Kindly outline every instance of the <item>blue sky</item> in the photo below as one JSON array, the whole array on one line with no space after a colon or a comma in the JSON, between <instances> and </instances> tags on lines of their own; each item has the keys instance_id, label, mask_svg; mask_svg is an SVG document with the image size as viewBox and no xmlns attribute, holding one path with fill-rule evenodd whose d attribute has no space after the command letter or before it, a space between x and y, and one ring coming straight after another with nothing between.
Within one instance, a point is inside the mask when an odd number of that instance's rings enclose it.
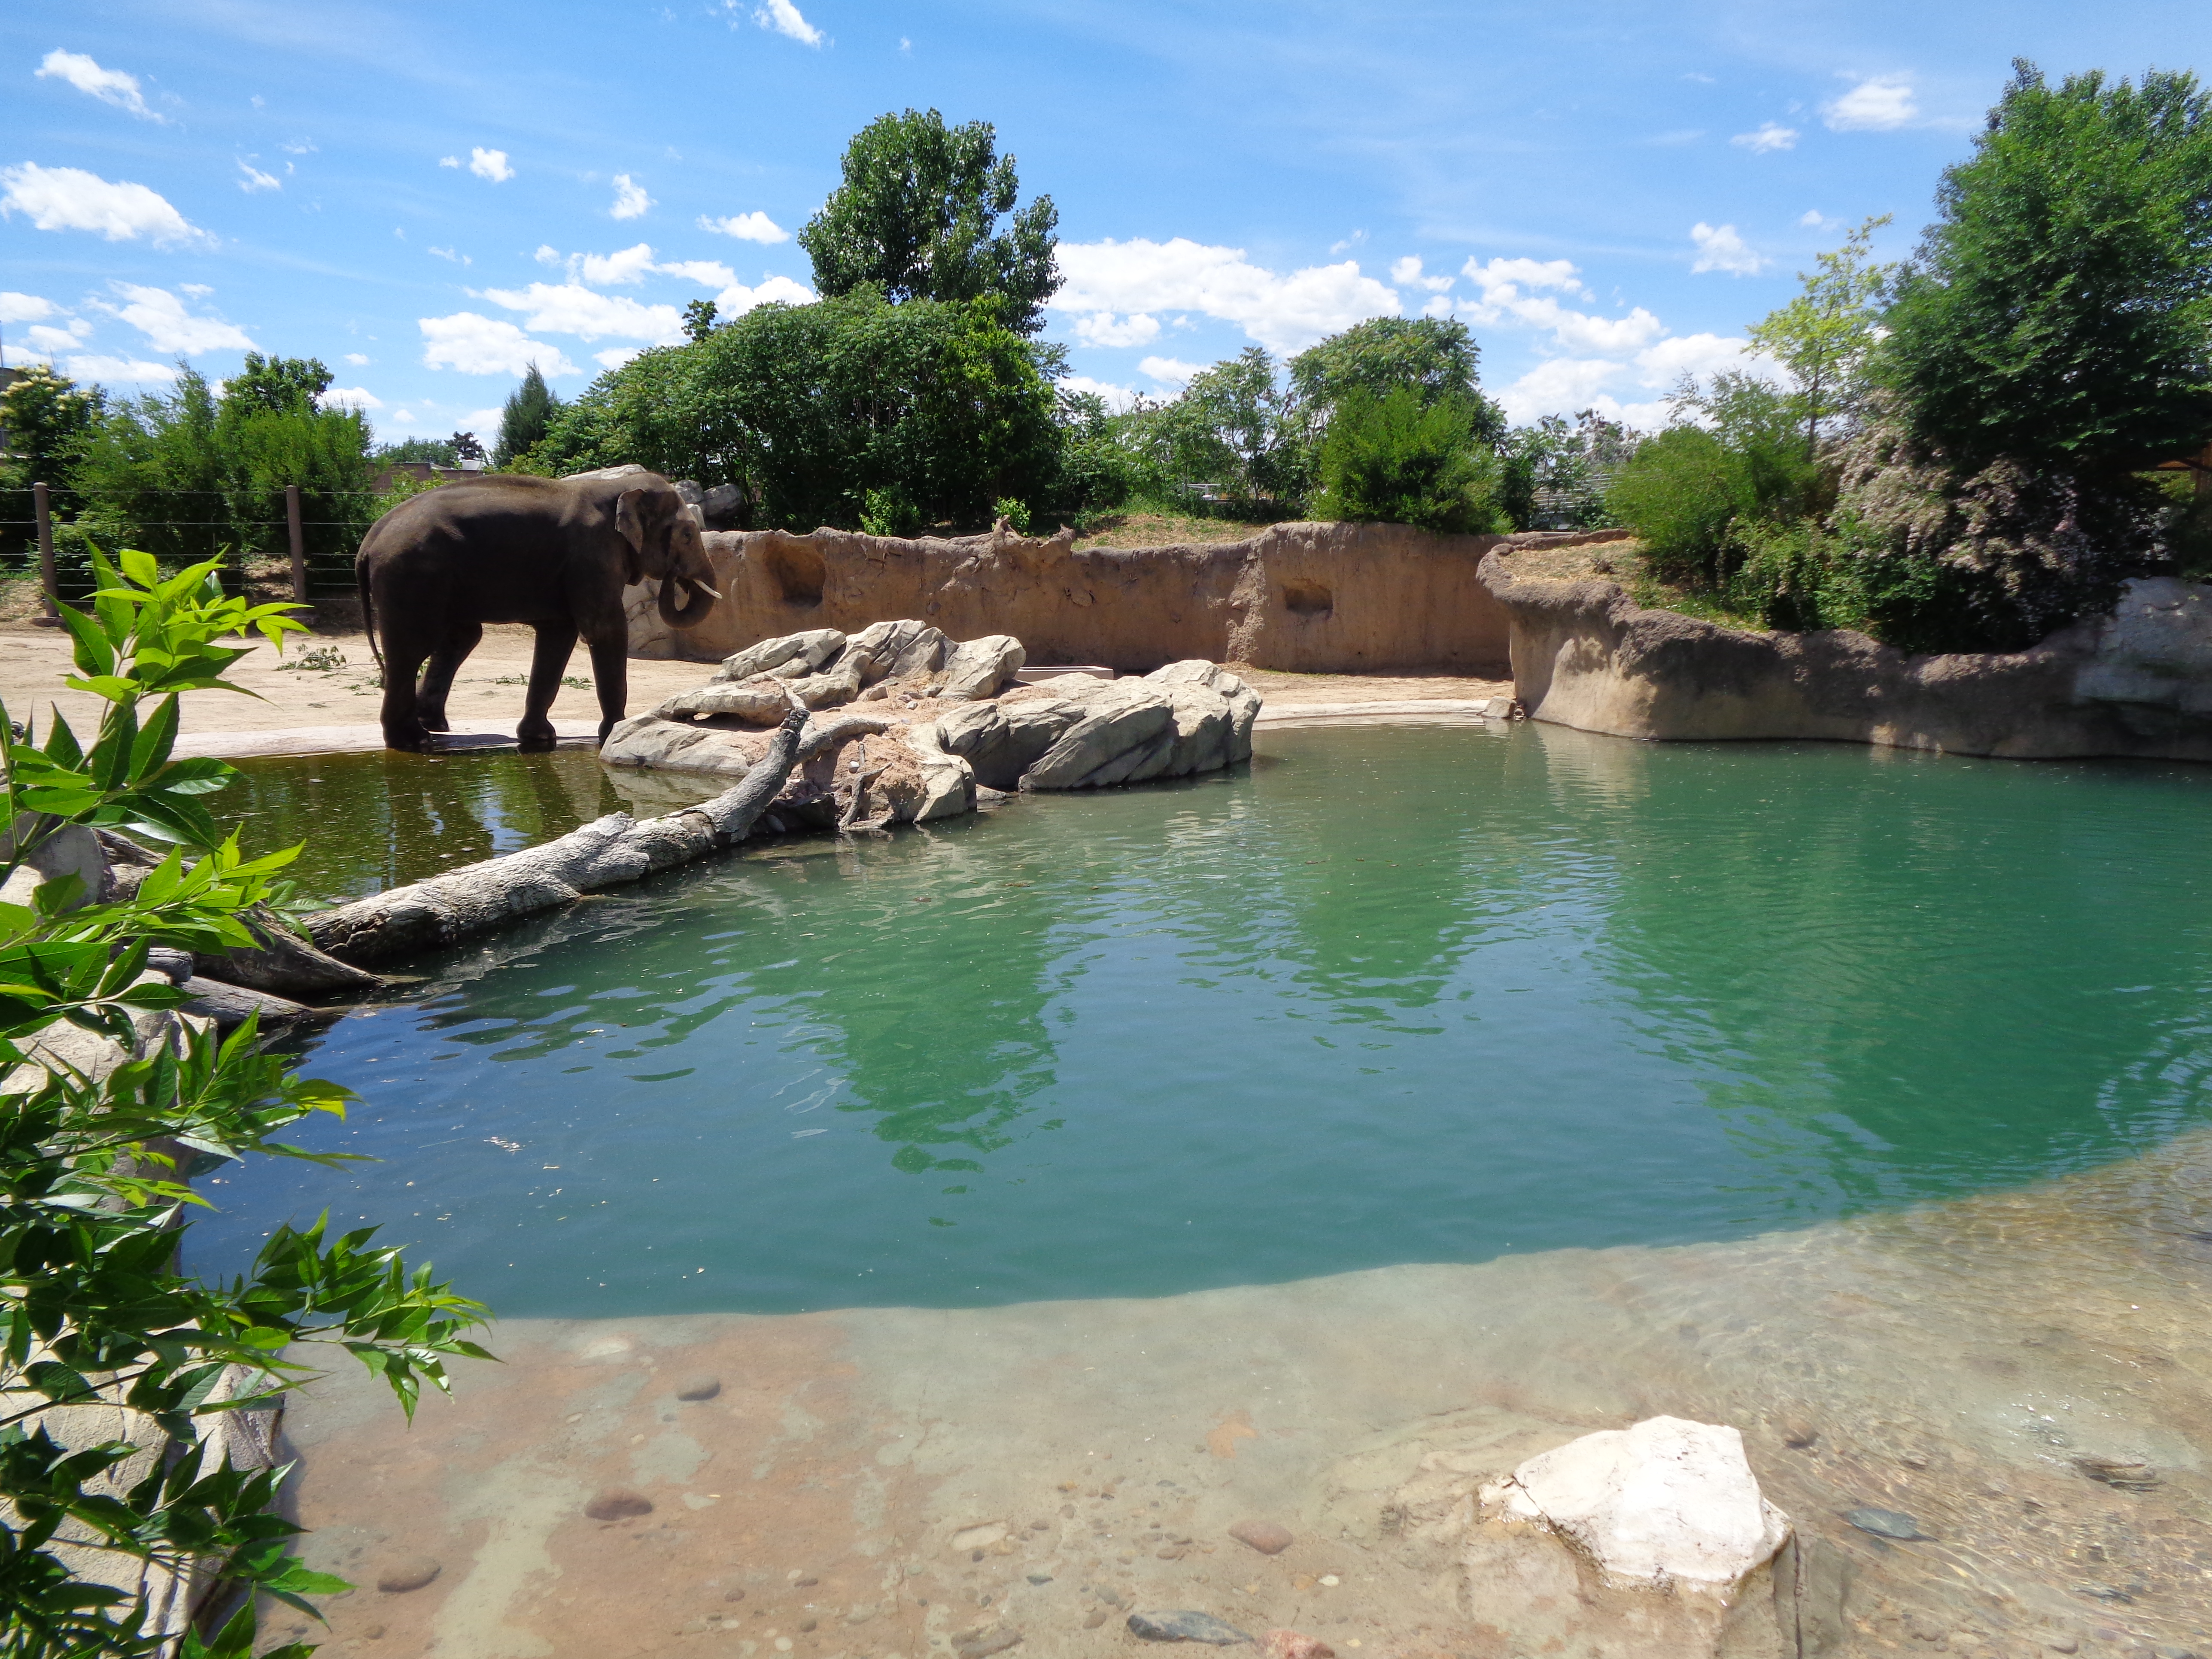
<instances>
[{"instance_id":1,"label":"blue sky","mask_svg":"<svg viewBox=\"0 0 2212 1659\"><path fill-rule=\"evenodd\" d=\"M1960 155L2018 55L2051 73L2195 67L2209 38L2201 7L2180 3L1627 3L1370 6L1111 0L908 4L815 0L447 5L16 0L0 20L0 333L9 362L39 355L119 390L159 389L179 356L219 378L248 349L321 357L385 437L489 429L526 361L538 362L565 396L644 344L674 337L684 304L805 298L810 265L792 237L832 188L845 140L883 111L914 106L994 123L1029 192L1058 204L1066 284L1050 318L1079 378L1110 392L1171 391L1191 369L1255 343L1285 354L1369 315L1449 313L1469 323L1484 350L1484 381L1517 418L1597 404L1650 425L1672 381L1733 362L1744 325L1786 299L1813 254L1863 216L1895 214L1879 251L1902 255L1928 220L1941 167Z\"/></svg>"}]
</instances>

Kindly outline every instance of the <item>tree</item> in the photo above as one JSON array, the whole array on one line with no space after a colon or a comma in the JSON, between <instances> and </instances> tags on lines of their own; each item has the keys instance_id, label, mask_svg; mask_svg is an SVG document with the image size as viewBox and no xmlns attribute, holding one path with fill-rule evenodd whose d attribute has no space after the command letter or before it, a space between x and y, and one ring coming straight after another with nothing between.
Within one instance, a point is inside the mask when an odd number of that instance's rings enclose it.
<instances>
[{"instance_id":1,"label":"tree","mask_svg":"<svg viewBox=\"0 0 2212 1659\"><path fill-rule=\"evenodd\" d=\"M0 811L15 829L0 854L0 879L29 871L65 836L122 830L168 845L167 856L113 897L87 892L76 874L43 880L27 902L0 911L0 1650L14 1659L213 1659L256 1651L254 1598L264 1595L313 1613L304 1595L343 1592L345 1581L306 1571L286 1547L300 1528L275 1511L286 1470L230 1468L210 1429L225 1414L313 1379L305 1352L351 1351L411 1411L422 1382L444 1389L446 1358L486 1354L465 1334L487 1315L360 1231L331 1238L322 1223L273 1231L250 1271L228 1281L202 1282L179 1267L179 1243L197 1206L183 1158L312 1158L275 1138L313 1111L343 1112L349 1091L304 1076L263 1044L252 1018L226 1040L192 1024L141 1035L185 1001L183 990L146 969L153 945L211 952L258 944L243 921L299 849L247 860L203 804L235 770L211 759L173 760L179 693L216 687L246 648L217 642L256 631L274 643L299 629L284 605L252 606L222 594L210 562L163 580L148 554L125 551L121 574L96 559L99 590L88 613L64 608L81 687L107 705L88 747L57 714L38 743L0 714ZM118 1563L184 1575L200 1566L248 1592L245 1604L210 1644L195 1632L174 1644L145 1598L107 1587ZM112 1040L111 1070L59 1064L38 1045L73 1026ZM147 1437L89 1439L118 1421L159 1430L175 1450L138 1474ZM307 1659L307 1644L283 1644L266 1659Z\"/></svg>"},{"instance_id":2,"label":"tree","mask_svg":"<svg viewBox=\"0 0 2212 1659\"><path fill-rule=\"evenodd\" d=\"M83 505L76 538L133 542L173 564L198 562L227 549L234 555L226 576L236 581L239 564L247 556L279 554L287 549L286 487L302 489L307 551L315 560L349 556L372 516L370 429L356 410L315 407L316 387L329 376L313 360L265 360L254 356L220 393L198 371L183 364L170 393L144 395L114 404L82 441L73 480Z\"/></svg>"},{"instance_id":3,"label":"tree","mask_svg":"<svg viewBox=\"0 0 2212 1659\"><path fill-rule=\"evenodd\" d=\"M1480 392L1478 376L1480 350L1466 325L1454 319L1378 318L1359 323L1318 343L1291 360L1289 369L1292 391L1316 429L1325 423L1339 402L1353 389L1364 389L1379 399L1401 386L1413 389L1425 407L1451 399L1470 410L1470 429L1482 441L1494 446L1504 439L1506 426L1502 414Z\"/></svg>"},{"instance_id":4,"label":"tree","mask_svg":"<svg viewBox=\"0 0 2212 1659\"><path fill-rule=\"evenodd\" d=\"M105 399L99 387L85 388L43 363L22 368L0 397L0 444L7 452L0 457L0 518L12 522L0 531L0 549L29 551L36 534L30 526L35 504L29 486L37 483L64 484L73 471L79 447L104 413ZM67 511L69 501L56 502L57 510Z\"/></svg>"},{"instance_id":5,"label":"tree","mask_svg":"<svg viewBox=\"0 0 2212 1659\"><path fill-rule=\"evenodd\" d=\"M1354 386L1340 398L1321 446L1318 469L1322 489L1312 505L1317 518L1407 524L1442 532L1482 532L1494 528L1498 518L1494 501L1499 467L1495 453L1472 435L1476 416L1462 397L1445 396L1425 404L1417 387L1401 385L1380 396L1363 386Z\"/></svg>"},{"instance_id":6,"label":"tree","mask_svg":"<svg viewBox=\"0 0 2212 1659\"><path fill-rule=\"evenodd\" d=\"M334 376L319 360L266 357L251 350L245 355L240 372L223 383L220 390L224 402L241 415L254 412L281 416L313 415L319 398L328 388Z\"/></svg>"},{"instance_id":7,"label":"tree","mask_svg":"<svg viewBox=\"0 0 2212 1659\"><path fill-rule=\"evenodd\" d=\"M2148 72L2138 87L2093 72L2069 76L2055 90L2030 63L2020 60L1971 157L1947 170L1938 196L1941 216L1898 283L1879 365L1914 438L1971 472L2002 456L2033 469L2055 468L2081 475L2124 471L2201 448L2212 432L2212 115L2206 96L2188 72Z\"/></svg>"},{"instance_id":8,"label":"tree","mask_svg":"<svg viewBox=\"0 0 2212 1659\"><path fill-rule=\"evenodd\" d=\"M854 137L841 161L842 181L797 238L812 261L816 289L826 298L842 297L871 284L894 303L912 300L964 301L997 294L1011 302L1006 324L1018 334L1034 334L1042 325L1042 307L1060 284L1054 261L1057 216L1051 197L1041 195L1020 210L1015 157L997 155L994 128L981 120L949 128L938 110L884 114Z\"/></svg>"},{"instance_id":9,"label":"tree","mask_svg":"<svg viewBox=\"0 0 2212 1659\"><path fill-rule=\"evenodd\" d=\"M543 438L562 403L551 391L534 362L529 365L520 386L505 402L499 435L491 459L492 466L500 470L532 451Z\"/></svg>"},{"instance_id":10,"label":"tree","mask_svg":"<svg viewBox=\"0 0 2212 1659\"><path fill-rule=\"evenodd\" d=\"M1588 529L1613 522L1606 489L1638 446L1638 434L1594 409L1585 409L1571 422L1563 416L1547 416L1528 425L1513 428L1498 446L1503 467L1498 496L1499 507L1516 530Z\"/></svg>"},{"instance_id":11,"label":"tree","mask_svg":"<svg viewBox=\"0 0 2212 1659\"><path fill-rule=\"evenodd\" d=\"M872 285L839 298L803 306L766 304L713 330L701 343L650 350L599 379L556 417L539 458L562 471L635 461L671 477L745 486L756 525L805 530L822 525L988 526L994 501L1018 498L1042 514L1064 504L1060 465L1063 441L1046 350L1009 328L1002 298L889 303Z\"/></svg>"},{"instance_id":12,"label":"tree","mask_svg":"<svg viewBox=\"0 0 2212 1659\"><path fill-rule=\"evenodd\" d=\"M1848 416L1857 408L1863 390L1863 371L1882 332L1880 307L1895 275L1896 266L1869 263L1872 234L1892 221L1887 215L1863 220L1838 248L1817 255L1818 271L1801 274L1802 293L1747 331L1751 345L1785 368L1793 377L1808 454L1818 450L1822 424Z\"/></svg>"},{"instance_id":13,"label":"tree","mask_svg":"<svg viewBox=\"0 0 2212 1659\"><path fill-rule=\"evenodd\" d=\"M1142 406L1121 419L1121 438L1153 493L1165 502L1187 507L1220 501L1249 512L1265 503L1296 507L1306 494L1308 462L1294 395L1280 384L1279 365L1263 349L1255 346L1194 374L1179 397L1165 404Z\"/></svg>"},{"instance_id":14,"label":"tree","mask_svg":"<svg viewBox=\"0 0 2212 1659\"><path fill-rule=\"evenodd\" d=\"M687 304L684 312L683 326L687 339L695 343L705 338L717 322L718 308L715 301L693 300Z\"/></svg>"}]
</instances>

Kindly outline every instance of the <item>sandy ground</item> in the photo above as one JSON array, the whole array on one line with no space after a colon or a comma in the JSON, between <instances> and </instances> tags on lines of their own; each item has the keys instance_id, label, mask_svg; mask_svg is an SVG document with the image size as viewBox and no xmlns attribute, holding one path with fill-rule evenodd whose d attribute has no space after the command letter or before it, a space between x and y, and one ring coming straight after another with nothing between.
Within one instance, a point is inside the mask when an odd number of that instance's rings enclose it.
<instances>
[{"instance_id":1,"label":"sandy ground","mask_svg":"<svg viewBox=\"0 0 2212 1659\"><path fill-rule=\"evenodd\" d=\"M379 702L374 663L363 635L333 633L292 638L283 656L260 644L233 670L233 678L256 696L209 691L185 695L179 751L234 756L374 747ZM1463 717L1493 696L1511 694L1504 682L1444 676L1334 676L1244 670L1273 711L1302 708L1324 719L1386 704L1466 704L1431 711L1445 717ZM51 703L82 732L96 722L101 705L96 697L64 688L72 670L68 638L58 631L21 624L0 625L0 695L11 717L21 720L27 710L43 723ZM525 626L493 626L457 678L447 708L454 734L509 737L520 718L535 635ZM629 663L628 708L638 713L711 677L712 664L633 659ZM599 714L586 652L578 648L551 714L564 738L586 738L596 732ZM296 734L256 742L247 734Z\"/></svg>"},{"instance_id":2,"label":"sandy ground","mask_svg":"<svg viewBox=\"0 0 2212 1659\"><path fill-rule=\"evenodd\" d=\"M508 1323L489 1339L503 1365L463 1364L454 1401L426 1400L411 1431L356 1370L295 1396L285 1432L305 1462L297 1496L308 1562L362 1586L328 1603L331 1655L462 1659L973 1659L993 1653L1079 1659L1153 1651L1125 1627L1131 1610L1198 1609L1254 1636L1287 1626L1324 1638L1342 1659L1687 1659L1680 1648L1629 1643L1609 1590L1515 1602L1496 1523L1470 1527L1468 1498L1484 1478L1581 1434L1662 1413L1739 1426L1762 1489L1796 1523L1789 1594L1761 1584L1788 1630L1741 1656L2183 1656L2212 1627L2212 1567L2202 1519L2212 1494L2212 1358L2201 1310L2212 1249L2183 1224L2212 1187L2212 1136L2199 1132L2150 1157L2045 1188L1718 1245L1547 1253L1129 1302ZM1922 1538L1888 1543L1845 1519L1871 1506L1910 1516ZM1286 1527L1294 1541L1267 1557L1230 1534L1248 1518Z\"/></svg>"}]
</instances>

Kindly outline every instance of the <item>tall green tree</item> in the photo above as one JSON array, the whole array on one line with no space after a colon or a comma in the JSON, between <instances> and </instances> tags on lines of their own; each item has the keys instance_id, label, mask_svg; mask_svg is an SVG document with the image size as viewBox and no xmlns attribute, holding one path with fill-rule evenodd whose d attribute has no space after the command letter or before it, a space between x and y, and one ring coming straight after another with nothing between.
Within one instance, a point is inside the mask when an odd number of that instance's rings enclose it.
<instances>
[{"instance_id":1,"label":"tall green tree","mask_svg":"<svg viewBox=\"0 0 2212 1659\"><path fill-rule=\"evenodd\" d=\"M1480 349L1465 325L1455 319L1378 318L1361 322L1321 342L1290 360L1289 374L1293 393L1316 429L1325 424L1338 403L1356 388L1380 398L1401 387L1411 389L1425 408L1449 399L1467 408L1474 435L1493 447L1504 438L1506 425L1501 410L1481 393L1479 380Z\"/></svg>"},{"instance_id":2,"label":"tall green tree","mask_svg":"<svg viewBox=\"0 0 2212 1659\"><path fill-rule=\"evenodd\" d=\"M1440 532L1483 532L1496 528L1499 517L1495 503L1500 469L1496 452L1472 434L1473 416L1463 397L1444 396L1425 404L1417 388L1403 384L1379 396L1360 386L1344 393L1330 418L1319 453L1317 469L1322 487L1311 510L1319 518L1407 524Z\"/></svg>"},{"instance_id":3,"label":"tall green tree","mask_svg":"<svg viewBox=\"0 0 2212 1659\"><path fill-rule=\"evenodd\" d=\"M1863 221L1838 248L1817 255L1817 270L1801 274L1802 293L1747 330L1753 349L1783 366L1792 377L1808 454L1818 450L1824 423L1831 427L1858 409L1864 390L1864 370L1882 332L1881 308L1897 268L1869 260L1873 233L1892 222L1887 215Z\"/></svg>"},{"instance_id":4,"label":"tall green tree","mask_svg":"<svg viewBox=\"0 0 2212 1659\"><path fill-rule=\"evenodd\" d=\"M1296 511L1305 494L1309 465L1294 394L1283 384L1279 364L1263 348L1253 346L1195 374L1176 398L1164 404L1145 405L1120 419L1120 437L1151 494L1167 503L1194 507L1224 502L1237 511L1260 511L1271 504Z\"/></svg>"},{"instance_id":5,"label":"tall green tree","mask_svg":"<svg viewBox=\"0 0 2212 1659\"><path fill-rule=\"evenodd\" d=\"M246 415L306 416L316 412L321 395L327 391L334 376L319 359L282 358L249 351L245 355L240 374L224 381L220 391L226 405L241 417Z\"/></svg>"},{"instance_id":6,"label":"tall green tree","mask_svg":"<svg viewBox=\"0 0 2212 1659\"><path fill-rule=\"evenodd\" d=\"M987 526L996 500L1018 499L1041 513L1060 507L1062 430L1042 349L1008 327L1000 298L889 303L872 284L842 297L805 306L761 305L688 345L650 350L602 377L556 416L538 459L558 471L635 461L671 476L745 486L756 525L799 529L860 526L864 518L910 525Z\"/></svg>"},{"instance_id":7,"label":"tall green tree","mask_svg":"<svg viewBox=\"0 0 2212 1659\"><path fill-rule=\"evenodd\" d=\"M1972 470L1998 458L2080 474L2125 471L2201 448L2212 433L2212 105L2189 72L2149 71L2136 86L2087 71L2052 88L2033 65L2021 59L1969 159L1947 169L1938 196L1940 216L1902 276L1888 313L1881 366L1915 438Z\"/></svg>"},{"instance_id":8,"label":"tall green tree","mask_svg":"<svg viewBox=\"0 0 2212 1659\"><path fill-rule=\"evenodd\" d=\"M1018 208L1019 191L1015 157L998 155L994 126L981 120L949 127L938 110L880 116L852 139L841 161L842 181L797 238L812 261L816 289L826 298L840 297L871 284L894 303L913 299L964 301L996 294L1010 302L1006 322L1018 333L1032 334L1042 325L1042 307L1060 283L1055 264L1057 211L1048 194Z\"/></svg>"},{"instance_id":9,"label":"tall green tree","mask_svg":"<svg viewBox=\"0 0 2212 1659\"><path fill-rule=\"evenodd\" d=\"M490 460L495 469L502 469L519 458L527 454L542 440L561 406L561 400L552 392L535 362L529 364L523 380L504 404L500 431Z\"/></svg>"},{"instance_id":10,"label":"tall green tree","mask_svg":"<svg viewBox=\"0 0 2212 1659\"><path fill-rule=\"evenodd\" d=\"M0 397L0 438L7 453L0 457L0 517L11 522L0 528L0 550L12 555L27 554L34 546L33 483L66 484L74 470L79 447L105 412L105 397L98 386L86 388L46 365L35 363L21 369ZM55 512L69 514L75 501L66 495L53 503Z\"/></svg>"}]
</instances>

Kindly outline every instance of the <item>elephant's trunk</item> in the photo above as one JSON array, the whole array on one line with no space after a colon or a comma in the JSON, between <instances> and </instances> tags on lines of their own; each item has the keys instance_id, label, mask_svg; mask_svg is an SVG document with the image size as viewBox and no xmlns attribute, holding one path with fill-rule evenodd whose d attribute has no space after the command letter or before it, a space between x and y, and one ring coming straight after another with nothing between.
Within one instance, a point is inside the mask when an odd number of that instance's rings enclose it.
<instances>
[{"instance_id":1,"label":"elephant's trunk","mask_svg":"<svg viewBox=\"0 0 2212 1659\"><path fill-rule=\"evenodd\" d=\"M704 623L720 597L714 589L706 582L672 573L661 582L656 603L659 615L665 623L678 629L689 629ZM690 589L689 597L679 605L675 600L679 584Z\"/></svg>"}]
</instances>

